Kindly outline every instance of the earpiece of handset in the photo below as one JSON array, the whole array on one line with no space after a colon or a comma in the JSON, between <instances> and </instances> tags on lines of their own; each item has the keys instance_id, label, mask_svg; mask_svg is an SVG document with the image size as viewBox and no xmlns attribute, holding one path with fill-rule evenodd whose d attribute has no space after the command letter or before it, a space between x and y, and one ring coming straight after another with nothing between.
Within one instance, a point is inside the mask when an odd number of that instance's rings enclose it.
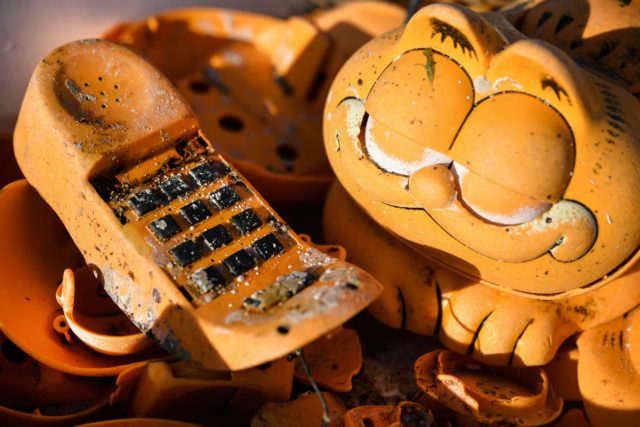
<instances>
[{"instance_id":1,"label":"earpiece of handset","mask_svg":"<svg viewBox=\"0 0 640 427\"><path fill-rule=\"evenodd\" d=\"M335 328L366 307L381 291L381 285L365 272L311 248L292 232L252 187L213 148L199 130L198 121L177 91L157 70L127 48L106 41L92 40L71 43L55 50L39 64L31 80L20 113L14 139L16 155L26 177L60 217L89 264L95 266L109 295L140 329L156 339L166 349L181 358L195 360L208 369L242 369L264 363L287 354Z\"/></svg>"}]
</instances>

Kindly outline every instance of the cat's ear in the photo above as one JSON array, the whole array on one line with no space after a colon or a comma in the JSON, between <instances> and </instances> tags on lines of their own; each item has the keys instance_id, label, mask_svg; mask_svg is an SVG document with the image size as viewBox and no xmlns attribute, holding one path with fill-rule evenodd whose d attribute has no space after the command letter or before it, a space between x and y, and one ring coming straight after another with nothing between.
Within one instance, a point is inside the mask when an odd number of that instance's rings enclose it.
<instances>
[{"instance_id":1,"label":"cat's ear","mask_svg":"<svg viewBox=\"0 0 640 427\"><path fill-rule=\"evenodd\" d=\"M511 90L528 93L542 100L556 109L570 121L578 117L589 118L599 117L604 112L604 105L602 97L597 88L592 77L563 52L556 47L540 40L526 39L513 43L495 57L486 74L487 80L494 83L494 90L502 91Z\"/></svg>"},{"instance_id":2,"label":"cat's ear","mask_svg":"<svg viewBox=\"0 0 640 427\"><path fill-rule=\"evenodd\" d=\"M422 9L414 15L407 25L402 36L401 44L405 47L422 48L431 48L451 58L462 65L470 75L472 79L477 75L482 75L495 55L503 49L507 43L504 38L491 24L478 14L463 7L451 4L433 4Z\"/></svg>"}]
</instances>

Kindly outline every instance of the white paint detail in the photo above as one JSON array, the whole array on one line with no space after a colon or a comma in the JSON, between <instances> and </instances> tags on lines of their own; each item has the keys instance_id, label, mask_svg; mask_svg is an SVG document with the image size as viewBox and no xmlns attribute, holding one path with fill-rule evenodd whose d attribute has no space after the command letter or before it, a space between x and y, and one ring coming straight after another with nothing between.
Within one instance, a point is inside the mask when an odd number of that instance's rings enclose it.
<instances>
[{"instance_id":1,"label":"white paint detail","mask_svg":"<svg viewBox=\"0 0 640 427\"><path fill-rule=\"evenodd\" d=\"M473 82L474 88L477 93L483 93L488 92L491 88L491 84L489 80L484 76L479 76L475 78Z\"/></svg>"},{"instance_id":2,"label":"white paint detail","mask_svg":"<svg viewBox=\"0 0 640 427\"><path fill-rule=\"evenodd\" d=\"M451 163L451 158L434 150L425 147L420 159L413 161L405 161L385 152L378 144L374 137L373 130L376 123L373 117L369 117L366 124L365 137L365 146L369 155L369 158L386 171L408 176L420 169L436 164L446 164ZM388 130L385 134L385 138L391 138L393 137Z\"/></svg>"},{"instance_id":3,"label":"white paint detail","mask_svg":"<svg viewBox=\"0 0 640 427\"><path fill-rule=\"evenodd\" d=\"M510 83L514 88L522 90L525 87L509 77L505 76L499 78L495 80L492 86L492 90L497 90L501 84L506 83Z\"/></svg>"},{"instance_id":4,"label":"white paint detail","mask_svg":"<svg viewBox=\"0 0 640 427\"><path fill-rule=\"evenodd\" d=\"M342 102L347 106L346 119L346 123L347 135L350 139L356 152L358 153L360 157L364 157L364 154L361 149L359 141L359 137L361 125L365 112L364 106L361 101L353 99L348 99Z\"/></svg>"},{"instance_id":5,"label":"white paint detail","mask_svg":"<svg viewBox=\"0 0 640 427\"><path fill-rule=\"evenodd\" d=\"M552 204L541 202L537 205L529 206L525 206L517 210L510 215L502 215L484 211L465 198L464 192L460 191L461 197L465 204L477 215L490 222L503 225L511 225L522 224L533 220L549 210ZM461 190L465 176L469 173L468 169L459 163L453 162L452 170L458 181Z\"/></svg>"}]
</instances>

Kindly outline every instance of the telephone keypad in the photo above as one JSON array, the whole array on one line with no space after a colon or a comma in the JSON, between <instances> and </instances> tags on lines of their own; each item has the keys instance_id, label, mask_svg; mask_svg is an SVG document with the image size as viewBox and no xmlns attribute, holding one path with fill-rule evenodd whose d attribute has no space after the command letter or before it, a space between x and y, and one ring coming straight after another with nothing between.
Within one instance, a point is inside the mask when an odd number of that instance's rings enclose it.
<instances>
[{"instance_id":1,"label":"telephone keypad","mask_svg":"<svg viewBox=\"0 0 640 427\"><path fill-rule=\"evenodd\" d=\"M230 218L232 222L240 234L244 235L249 233L253 231L262 225L262 222L256 213L251 209L247 209L242 212Z\"/></svg>"},{"instance_id":2,"label":"telephone keypad","mask_svg":"<svg viewBox=\"0 0 640 427\"><path fill-rule=\"evenodd\" d=\"M241 200L240 196L237 193L231 186L226 185L215 191L210 194L210 201L220 209L228 209Z\"/></svg>"},{"instance_id":3,"label":"telephone keypad","mask_svg":"<svg viewBox=\"0 0 640 427\"><path fill-rule=\"evenodd\" d=\"M165 215L165 216L154 221L149 224L149 228L158 239L162 241L168 240L168 239L181 232L182 230L180 226L176 220L170 215Z\"/></svg>"},{"instance_id":4,"label":"telephone keypad","mask_svg":"<svg viewBox=\"0 0 640 427\"><path fill-rule=\"evenodd\" d=\"M185 180L185 178L180 175L177 175L165 181L159 185L160 189L168 199L172 201L177 198L185 195L189 193L194 189L191 183Z\"/></svg>"},{"instance_id":5,"label":"telephone keypad","mask_svg":"<svg viewBox=\"0 0 640 427\"><path fill-rule=\"evenodd\" d=\"M202 200L198 199L186 205L179 210L184 219L191 225L194 225L210 217L211 213L207 207Z\"/></svg>"}]
</instances>

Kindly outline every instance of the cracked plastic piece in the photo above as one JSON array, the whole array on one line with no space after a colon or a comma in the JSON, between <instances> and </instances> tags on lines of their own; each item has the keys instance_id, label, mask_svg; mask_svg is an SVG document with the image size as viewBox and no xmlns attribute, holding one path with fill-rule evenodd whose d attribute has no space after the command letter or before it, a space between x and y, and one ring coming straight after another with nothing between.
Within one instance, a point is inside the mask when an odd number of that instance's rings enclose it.
<instances>
[{"instance_id":1,"label":"cracked plastic piece","mask_svg":"<svg viewBox=\"0 0 640 427\"><path fill-rule=\"evenodd\" d=\"M101 287L89 267L85 267L75 272L69 268L64 271L62 282L57 291L56 298L63 310L65 320L69 327L82 342L91 348L104 354L118 356L138 353L150 347L154 343L144 333L140 332L122 312L109 301L112 307L106 307L102 301L106 296L100 296ZM79 281L80 287L86 288L80 292L80 297L84 296L82 303L85 309L89 307L92 313L81 313L76 310L77 286ZM109 308L113 309L110 314Z\"/></svg>"},{"instance_id":2,"label":"cracked plastic piece","mask_svg":"<svg viewBox=\"0 0 640 427\"><path fill-rule=\"evenodd\" d=\"M322 424L323 416L321 402L317 394L311 392L307 392L288 402L282 403L277 403L271 402L263 405L255 416L251 419L251 427L316 427ZM347 410L340 398L335 394L328 392L323 392L322 394L327 404L328 408L329 421L326 427L338 427L344 425L344 418Z\"/></svg>"},{"instance_id":3,"label":"cracked plastic piece","mask_svg":"<svg viewBox=\"0 0 640 427\"><path fill-rule=\"evenodd\" d=\"M156 346L135 355L112 357L96 352L71 335L67 325L61 325L61 321L66 322L63 311L56 301L56 290L65 269L70 266L78 268L84 265L79 252L53 211L27 182L23 180L8 185L0 191L0 252L4 255L0 259L0 267L4 272L0 285L0 327L7 337L21 349L39 362L65 373L92 377L115 376L124 369L154 358L167 356ZM75 305L82 305L86 297L92 306L88 312L100 308L112 313L117 309L107 294L95 295L83 295L84 289L79 289L75 301ZM97 296L101 302L95 306ZM59 334L68 335L68 340Z\"/></svg>"},{"instance_id":4,"label":"cracked plastic piece","mask_svg":"<svg viewBox=\"0 0 640 427\"><path fill-rule=\"evenodd\" d=\"M334 329L369 304L379 293L382 287L364 271L309 247L281 221L261 196L220 156L202 134L193 112L163 75L128 49L107 41L89 40L68 44L52 52L37 67L26 94L15 133L15 152L26 177L58 214L86 260L101 272L105 291L142 331L154 337L166 350L186 360L195 360L207 369L244 369L281 357ZM251 302L259 292L294 272L314 272L318 280L264 312L251 310ZM177 175L190 182L195 190L171 201L158 189L160 184ZM209 193L231 184L242 199L230 208L221 210L209 203ZM201 235L222 223L234 240L212 251ZM170 214L183 230L167 239L158 237L148 226ZM283 250L265 260L253 244L273 233ZM200 271L214 265L224 277L224 285L203 277ZM197 204L197 208L186 213L180 209Z\"/></svg>"},{"instance_id":5,"label":"cracked plastic piece","mask_svg":"<svg viewBox=\"0 0 640 427\"><path fill-rule=\"evenodd\" d=\"M428 427L432 425L433 421L433 416L430 411L425 409L416 402L401 402L396 406L362 406L353 408L348 411L345 416L345 427L390 427L421 426Z\"/></svg>"},{"instance_id":6,"label":"cracked plastic piece","mask_svg":"<svg viewBox=\"0 0 640 427\"><path fill-rule=\"evenodd\" d=\"M289 204L304 201L320 202L332 176L323 148L320 129L323 103L331 81L341 66L353 52L371 38L402 24L405 12L399 6L378 2L362 2L318 11L307 17L292 17L286 20L247 12L210 8L176 10L149 17L145 21L121 25L105 37L129 45L155 65L171 80L193 108L201 123L204 134L216 142L217 150L240 170L270 202Z\"/></svg>"},{"instance_id":7,"label":"cracked plastic piece","mask_svg":"<svg viewBox=\"0 0 640 427\"><path fill-rule=\"evenodd\" d=\"M109 395L114 389L116 384L110 379L80 377L63 373L45 365L30 357L21 349L0 333L0 423L7 426L61 426L76 425L105 410L109 401Z\"/></svg>"},{"instance_id":8,"label":"cracked plastic piece","mask_svg":"<svg viewBox=\"0 0 640 427\"><path fill-rule=\"evenodd\" d=\"M479 15L459 6L436 4L421 9L404 28L381 36L361 48L338 74L327 98L324 125L325 145L332 167L347 190L375 221L394 232L429 259L469 279L509 292L540 299L559 299L595 289L622 275L639 260L640 224L634 213L640 209L640 194L632 190L640 178L637 166L640 160L638 101L625 90L585 71L560 50L542 41L523 38L515 41L505 38L512 33L498 29Z\"/></svg>"},{"instance_id":9,"label":"cracked plastic piece","mask_svg":"<svg viewBox=\"0 0 640 427\"><path fill-rule=\"evenodd\" d=\"M620 318L585 332L578 337L577 343L579 352L578 369L578 382L587 415L592 426L597 427L612 426L629 427L638 425L640 417L640 309L636 308Z\"/></svg>"},{"instance_id":10,"label":"cracked plastic piece","mask_svg":"<svg viewBox=\"0 0 640 427\"><path fill-rule=\"evenodd\" d=\"M437 350L423 356L416 361L415 367L417 383L421 390L447 407L460 414L467 416L480 423L502 423L514 425L538 426L548 424L559 416L562 410L563 400L556 397L550 387L544 370L540 368L502 368L483 365L468 357L460 356L446 350Z\"/></svg>"},{"instance_id":11,"label":"cracked plastic piece","mask_svg":"<svg viewBox=\"0 0 640 427\"><path fill-rule=\"evenodd\" d=\"M337 392L349 392L352 388L352 379L360 370L362 366L362 352L357 331L350 329L344 329L331 333L309 344L303 348L305 357L308 363L313 379L321 388ZM295 380L308 384L309 380L304 371L298 358L295 369Z\"/></svg>"},{"instance_id":12,"label":"cracked plastic piece","mask_svg":"<svg viewBox=\"0 0 640 427\"><path fill-rule=\"evenodd\" d=\"M119 403L127 403L130 416L174 419L206 425L246 425L262 404L271 401L285 401L289 399L293 378L293 362L283 358L256 368L233 372L208 371L200 368L193 362L178 362L174 363L152 362L144 367L136 367L122 373L117 382L119 388L111 400L112 404Z\"/></svg>"}]
</instances>

